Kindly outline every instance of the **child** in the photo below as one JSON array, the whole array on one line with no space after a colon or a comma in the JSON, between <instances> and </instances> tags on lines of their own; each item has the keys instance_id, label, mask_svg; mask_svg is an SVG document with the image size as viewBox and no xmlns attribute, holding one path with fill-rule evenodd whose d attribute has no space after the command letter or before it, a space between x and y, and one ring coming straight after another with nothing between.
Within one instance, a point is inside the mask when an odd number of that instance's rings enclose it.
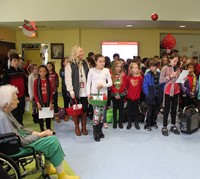
<instances>
[{"instance_id":1,"label":"child","mask_svg":"<svg viewBox=\"0 0 200 179\"><path fill-rule=\"evenodd\" d=\"M196 96L198 89L198 81L196 76L194 72L195 66L193 63L189 63L187 66L187 70L189 70L189 75L188 73L187 80L182 85L182 89L183 93L182 98L182 109L185 109L183 108L189 105L193 105L196 106L197 104L196 100Z\"/></svg>"},{"instance_id":2,"label":"child","mask_svg":"<svg viewBox=\"0 0 200 179\"><path fill-rule=\"evenodd\" d=\"M42 107L50 107L50 110L53 110L52 98L53 94L52 83L49 79L49 73L47 68L45 65L41 65L38 70L39 72L38 78L34 81L34 98L37 105L38 110L42 110ZM46 128L51 130L51 118L46 118L45 120L46 124ZM41 131L44 131L44 121L43 119L39 119L39 123Z\"/></svg>"},{"instance_id":3,"label":"child","mask_svg":"<svg viewBox=\"0 0 200 179\"><path fill-rule=\"evenodd\" d=\"M97 54L96 56L95 54L95 59L96 67L91 69L90 70L88 74L87 87L88 101L91 97L92 96L96 96L98 93L99 90L99 95L103 95L103 94L107 95L107 88L111 86L112 86L112 81L109 69L105 68L104 69L105 63L105 59L101 54ZM104 112L105 108L105 105L104 107L96 105L94 105L93 108L94 112L93 121L93 130L94 140L96 141L100 141L100 138L104 138L104 134L102 133L103 119Z\"/></svg>"},{"instance_id":4,"label":"child","mask_svg":"<svg viewBox=\"0 0 200 179\"><path fill-rule=\"evenodd\" d=\"M39 122L38 120L38 116L37 105L34 99L34 91L33 93L34 86L34 82L36 78L37 80L38 74L38 66L36 64L32 64L30 67L31 73L28 77L28 90L30 98L30 99L32 102L32 115L34 123L38 123Z\"/></svg>"},{"instance_id":5,"label":"child","mask_svg":"<svg viewBox=\"0 0 200 179\"><path fill-rule=\"evenodd\" d=\"M104 127L106 130L108 128L107 119L107 111L108 109L111 105L111 93L110 88L107 88L107 103L105 107L103 119ZM105 64L104 68L108 68L110 72L110 75L112 73L111 69L111 65L110 58L106 56L104 57L105 59Z\"/></svg>"},{"instance_id":6,"label":"child","mask_svg":"<svg viewBox=\"0 0 200 179\"><path fill-rule=\"evenodd\" d=\"M55 71L55 66L53 62L48 62L47 64L47 68L49 72L49 78L52 82L53 94L53 98L54 110L54 114L56 122L60 122L59 116L58 113L58 94L57 90L59 85L59 77L57 73Z\"/></svg>"},{"instance_id":7,"label":"child","mask_svg":"<svg viewBox=\"0 0 200 179\"><path fill-rule=\"evenodd\" d=\"M138 123L139 106L138 106L142 89L143 77L141 76L139 67L137 63L133 62L129 65L129 74L127 77L127 82L126 80L127 86L127 99L128 117L128 123L127 128L128 130L131 129L132 125L132 118L134 117L135 124L135 128L138 130L140 129L139 122Z\"/></svg>"},{"instance_id":8,"label":"child","mask_svg":"<svg viewBox=\"0 0 200 179\"><path fill-rule=\"evenodd\" d=\"M176 124L176 114L178 103L179 95L180 91L179 84L174 82L177 80L180 73L180 71L178 67L180 62L179 56L176 54L172 54L170 57L170 61L168 65L164 66L161 71L159 82L161 83L165 83L164 92L164 100L163 105L164 103L164 110L163 123L162 134L165 136L169 136L167 127L168 123L168 117L170 109L171 106L171 127L170 131L171 131L175 134L179 135L180 133L178 129L175 124Z\"/></svg>"},{"instance_id":9,"label":"child","mask_svg":"<svg viewBox=\"0 0 200 179\"><path fill-rule=\"evenodd\" d=\"M23 116L25 109L25 100L30 100L29 99L28 88L27 83L27 79L24 71L18 67L19 55L15 53L12 53L10 56L10 68L4 72L3 79L2 79L4 84L10 84L18 88L19 93L18 94L17 93L19 102L17 108L12 111L12 113L15 118L22 126L23 124ZM25 98L26 96L26 99Z\"/></svg>"},{"instance_id":10,"label":"child","mask_svg":"<svg viewBox=\"0 0 200 179\"><path fill-rule=\"evenodd\" d=\"M159 83L160 72L157 72L157 67L158 63L157 60L153 59L150 59L149 63L149 67L150 71L145 75L143 85L143 91L146 97L146 101L148 106L148 109L146 115L146 123L144 127L145 130L151 131L151 127L158 128L156 120L157 120L157 116L162 102L162 95L163 97L162 90L162 84Z\"/></svg>"},{"instance_id":11,"label":"child","mask_svg":"<svg viewBox=\"0 0 200 179\"><path fill-rule=\"evenodd\" d=\"M119 128L123 128L122 122L123 118L123 114L124 100L126 85L126 76L124 72L122 72L122 63L120 60L116 60L113 65L112 76L112 80L113 84L111 87L111 98L113 102L113 128L117 128L117 110L119 110Z\"/></svg>"},{"instance_id":12,"label":"child","mask_svg":"<svg viewBox=\"0 0 200 179\"><path fill-rule=\"evenodd\" d=\"M59 73L60 77L62 80L62 93L64 104L64 108L68 108L69 107L70 99L70 98L67 94L67 88L65 82L65 67L67 64L69 60L69 59L70 58L66 57L62 59L61 62L61 68ZM67 121L68 120L68 116L66 112L65 115L65 119L63 120Z\"/></svg>"}]
</instances>

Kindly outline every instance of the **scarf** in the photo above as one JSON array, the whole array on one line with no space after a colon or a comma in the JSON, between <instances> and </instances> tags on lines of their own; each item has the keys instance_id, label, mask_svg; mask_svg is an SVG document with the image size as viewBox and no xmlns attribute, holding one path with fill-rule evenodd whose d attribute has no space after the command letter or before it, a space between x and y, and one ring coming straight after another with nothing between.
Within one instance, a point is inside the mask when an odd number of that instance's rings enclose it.
<instances>
[{"instance_id":1,"label":"scarf","mask_svg":"<svg viewBox=\"0 0 200 179\"><path fill-rule=\"evenodd\" d=\"M197 78L196 80L196 75L194 73L190 75L190 77L191 75L193 80L192 81L192 87L191 92L194 93L195 93L196 89L196 84Z\"/></svg>"},{"instance_id":2,"label":"scarf","mask_svg":"<svg viewBox=\"0 0 200 179\"><path fill-rule=\"evenodd\" d=\"M43 100L42 99L42 95L41 80L39 76L38 80L37 89L38 94L37 94L39 98L39 101L42 107L44 107ZM47 106L49 106L50 102L50 82L48 78L46 78L47 88Z\"/></svg>"}]
</instances>

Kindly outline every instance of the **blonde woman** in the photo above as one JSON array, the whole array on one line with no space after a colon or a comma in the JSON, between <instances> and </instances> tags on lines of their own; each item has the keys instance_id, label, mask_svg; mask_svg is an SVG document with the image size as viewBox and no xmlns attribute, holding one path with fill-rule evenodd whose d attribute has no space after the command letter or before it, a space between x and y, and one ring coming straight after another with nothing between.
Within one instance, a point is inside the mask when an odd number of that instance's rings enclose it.
<instances>
[{"instance_id":1,"label":"blonde woman","mask_svg":"<svg viewBox=\"0 0 200 179\"><path fill-rule=\"evenodd\" d=\"M87 114L87 110L88 104L86 87L87 75L89 71L89 66L87 62L84 58L83 59L84 55L83 49L79 46L77 45L72 48L71 52L71 56L68 64L66 65L65 70L65 81L69 97L71 98L72 103L75 103L75 99L80 103L82 104L83 108L83 113L81 116L73 116L72 118L74 122L75 126L75 135L80 136L82 131L83 136L88 134L86 127ZM79 117L81 118L82 129L80 132L79 123Z\"/></svg>"}]
</instances>

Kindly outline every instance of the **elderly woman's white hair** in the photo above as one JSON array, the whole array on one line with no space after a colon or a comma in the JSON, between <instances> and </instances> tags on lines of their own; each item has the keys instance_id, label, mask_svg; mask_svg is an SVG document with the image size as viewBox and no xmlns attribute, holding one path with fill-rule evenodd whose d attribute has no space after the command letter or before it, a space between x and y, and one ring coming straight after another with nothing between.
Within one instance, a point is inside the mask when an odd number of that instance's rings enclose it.
<instances>
[{"instance_id":1,"label":"elderly woman's white hair","mask_svg":"<svg viewBox=\"0 0 200 179\"><path fill-rule=\"evenodd\" d=\"M4 86L0 86L0 108L3 108L6 104L10 104L12 101L13 94L14 94L18 93L18 89L14 86L10 85L2 85Z\"/></svg>"}]
</instances>

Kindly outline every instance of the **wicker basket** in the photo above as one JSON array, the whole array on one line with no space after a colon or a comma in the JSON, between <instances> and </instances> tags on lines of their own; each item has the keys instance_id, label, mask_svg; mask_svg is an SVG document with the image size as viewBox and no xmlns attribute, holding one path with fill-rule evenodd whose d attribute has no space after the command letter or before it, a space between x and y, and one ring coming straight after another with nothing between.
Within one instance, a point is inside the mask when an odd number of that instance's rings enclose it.
<instances>
[{"instance_id":1,"label":"wicker basket","mask_svg":"<svg viewBox=\"0 0 200 179\"><path fill-rule=\"evenodd\" d=\"M83 112L83 106L80 110L78 107L77 101L75 98L76 108L75 110L73 107L74 106L67 108L65 108L66 112L69 116L78 116L82 114Z\"/></svg>"},{"instance_id":2,"label":"wicker basket","mask_svg":"<svg viewBox=\"0 0 200 179\"><path fill-rule=\"evenodd\" d=\"M98 89L97 99L90 99L89 102L91 105L104 106L106 106L107 102L107 100L101 100L99 99L100 95L99 91Z\"/></svg>"}]
</instances>

